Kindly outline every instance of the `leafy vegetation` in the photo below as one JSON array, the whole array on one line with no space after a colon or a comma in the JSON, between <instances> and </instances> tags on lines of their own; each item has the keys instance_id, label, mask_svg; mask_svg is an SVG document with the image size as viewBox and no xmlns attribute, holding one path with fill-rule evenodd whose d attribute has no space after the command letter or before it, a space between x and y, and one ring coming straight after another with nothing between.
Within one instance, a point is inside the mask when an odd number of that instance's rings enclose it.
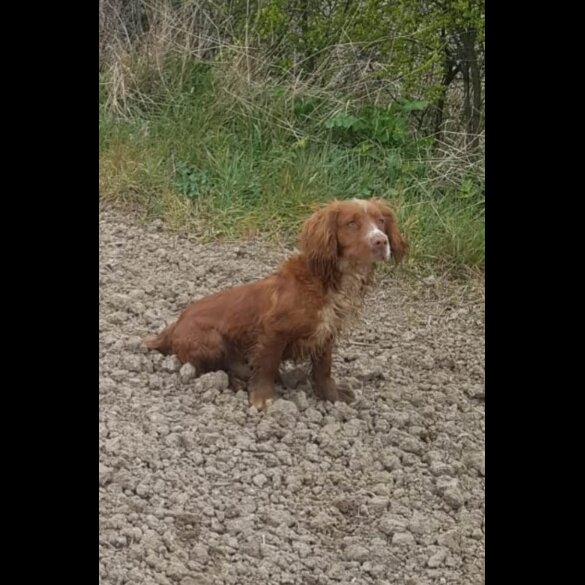
<instances>
[{"instance_id":1,"label":"leafy vegetation","mask_svg":"<svg viewBox=\"0 0 585 585\"><path fill-rule=\"evenodd\" d=\"M411 244L410 266L436 266L458 272L484 268L483 105L483 4L476 2L392 1L232 0L220 3L189 0L130 1L102 0L100 7L100 189L101 197L142 206L148 213L164 217L172 226L193 229L209 237L265 236L291 239L313 204L333 198L383 196L394 203Z\"/></svg>"}]
</instances>

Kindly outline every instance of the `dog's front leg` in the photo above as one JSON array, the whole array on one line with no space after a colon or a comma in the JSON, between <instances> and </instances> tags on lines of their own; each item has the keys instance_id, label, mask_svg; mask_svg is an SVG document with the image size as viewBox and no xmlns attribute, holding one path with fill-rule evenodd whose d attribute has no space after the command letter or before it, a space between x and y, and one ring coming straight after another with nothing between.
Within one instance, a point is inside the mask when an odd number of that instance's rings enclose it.
<instances>
[{"instance_id":1,"label":"dog's front leg","mask_svg":"<svg viewBox=\"0 0 585 585\"><path fill-rule=\"evenodd\" d=\"M312 380L315 393L319 399L334 402L336 401L351 402L356 398L351 389L345 386L338 385L331 376L332 354L333 344L330 343L312 358Z\"/></svg>"},{"instance_id":2,"label":"dog's front leg","mask_svg":"<svg viewBox=\"0 0 585 585\"><path fill-rule=\"evenodd\" d=\"M282 360L283 354L286 344L283 340L270 338L260 341L255 349L252 361L252 374L249 387L249 396L250 404L260 410L266 407L268 402L274 399L276 394L275 389L275 381L279 372L279 366Z\"/></svg>"}]
</instances>

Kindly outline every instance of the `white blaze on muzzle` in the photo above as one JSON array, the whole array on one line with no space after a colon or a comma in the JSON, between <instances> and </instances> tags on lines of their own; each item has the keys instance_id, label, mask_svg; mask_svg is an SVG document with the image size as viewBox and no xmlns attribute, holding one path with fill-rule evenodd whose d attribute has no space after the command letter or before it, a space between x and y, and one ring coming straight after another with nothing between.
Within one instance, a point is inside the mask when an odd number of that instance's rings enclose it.
<instances>
[{"instance_id":1,"label":"white blaze on muzzle","mask_svg":"<svg viewBox=\"0 0 585 585\"><path fill-rule=\"evenodd\" d=\"M389 243L388 238L384 232L376 225L372 223L367 233L366 237L369 244L374 251L379 247L383 247L384 253L384 259L389 260L391 251Z\"/></svg>"}]
</instances>

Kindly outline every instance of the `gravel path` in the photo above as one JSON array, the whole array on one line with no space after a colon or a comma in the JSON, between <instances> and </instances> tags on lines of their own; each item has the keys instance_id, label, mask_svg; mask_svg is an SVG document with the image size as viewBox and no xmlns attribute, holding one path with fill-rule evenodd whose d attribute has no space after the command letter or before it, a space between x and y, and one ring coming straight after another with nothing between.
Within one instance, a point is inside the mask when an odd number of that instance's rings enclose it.
<instances>
[{"instance_id":1,"label":"gravel path","mask_svg":"<svg viewBox=\"0 0 585 585\"><path fill-rule=\"evenodd\" d=\"M131 216L103 207L100 211L100 420L99 424L100 582L105 585L135 585L378 584L480 584L484 582L484 312L480 294L433 278L417 284L402 282L398 273L381 279L367 299L361 327L339 346L333 367L338 378L347 380L359 396L353 405L316 402L306 381L306 368L287 368L281 396L265 414L249 408L246 393L229 390L225 373L215 372L194 380L190 367L143 348L140 339L173 320L189 301L221 288L267 275L285 255L254 243L208 244L166 232L158 221L144 227Z\"/></svg>"}]
</instances>

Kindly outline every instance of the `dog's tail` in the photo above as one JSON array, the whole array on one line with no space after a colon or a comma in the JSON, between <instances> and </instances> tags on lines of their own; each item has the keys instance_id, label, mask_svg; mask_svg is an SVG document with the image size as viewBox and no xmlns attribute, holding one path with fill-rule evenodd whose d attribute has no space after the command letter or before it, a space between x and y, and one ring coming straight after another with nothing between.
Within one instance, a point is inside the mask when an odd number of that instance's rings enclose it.
<instances>
[{"instance_id":1,"label":"dog's tail","mask_svg":"<svg viewBox=\"0 0 585 585\"><path fill-rule=\"evenodd\" d=\"M174 323L165 328L158 336L152 336L148 337L143 340L144 345L149 349L156 350L165 355L169 354L171 350L171 336L175 326Z\"/></svg>"}]
</instances>

